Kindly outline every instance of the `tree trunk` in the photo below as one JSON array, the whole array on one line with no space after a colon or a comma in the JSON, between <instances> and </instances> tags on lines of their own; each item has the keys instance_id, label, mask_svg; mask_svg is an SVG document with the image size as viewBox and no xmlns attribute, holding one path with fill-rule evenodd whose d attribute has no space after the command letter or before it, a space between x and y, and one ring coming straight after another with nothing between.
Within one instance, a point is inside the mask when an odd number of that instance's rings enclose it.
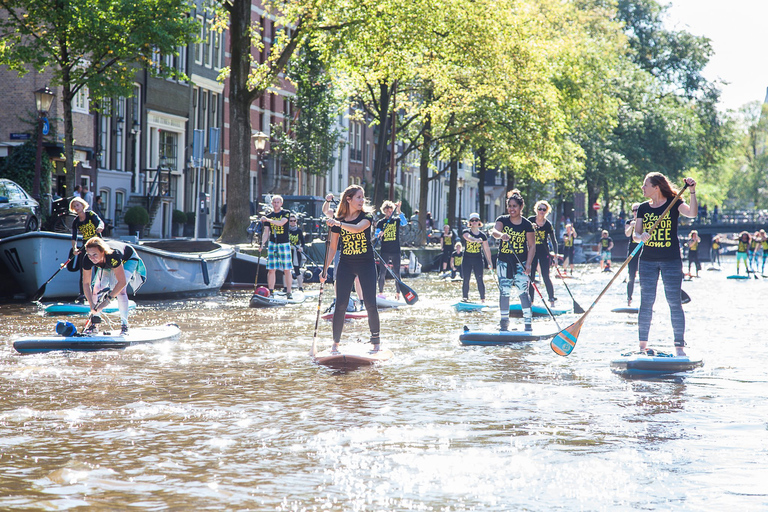
<instances>
[{"instance_id":1,"label":"tree trunk","mask_svg":"<svg viewBox=\"0 0 768 512\"><path fill-rule=\"evenodd\" d=\"M486 218L489 212L487 210L485 206L485 180L487 167L486 148L480 148L477 152L479 162L478 169L478 186L479 206L478 210L481 216L485 221L490 222L491 218Z\"/></svg>"},{"instance_id":2,"label":"tree trunk","mask_svg":"<svg viewBox=\"0 0 768 512\"><path fill-rule=\"evenodd\" d=\"M74 149L73 145L74 135L72 112L71 108L73 95L71 91L70 74L69 70L64 68L62 74L62 101L64 121L65 141L65 148L64 152L65 160L65 172L66 196L71 197L75 190L76 182L76 172L74 160ZM63 56L66 56L66 50L62 50Z\"/></svg>"},{"instance_id":3,"label":"tree trunk","mask_svg":"<svg viewBox=\"0 0 768 512\"><path fill-rule=\"evenodd\" d=\"M247 80L250 69L251 38L251 1L237 0L229 6L230 18L230 31L231 49L229 101L230 124L229 139L230 153L226 200L227 212L225 223L220 240L225 243L239 243L245 241L247 237L246 230L249 224L250 206L250 141L251 137L250 108L252 97L248 89ZM261 188L261 172L258 168L257 179ZM262 199L257 197L256 202Z\"/></svg>"},{"instance_id":4,"label":"tree trunk","mask_svg":"<svg viewBox=\"0 0 768 512\"><path fill-rule=\"evenodd\" d=\"M376 158L373 175L373 203L375 207L380 206L384 199L387 166L388 162L387 156L388 136L390 124L389 107L391 92L388 84L380 82L379 86L378 117L380 121L379 129L376 142Z\"/></svg>"},{"instance_id":5,"label":"tree trunk","mask_svg":"<svg viewBox=\"0 0 768 512\"><path fill-rule=\"evenodd\" d=\"M426 226L426 214L428 210L429 174L429 166L432 142L431 135L431 117L427 115L423 132L423 142L420 153L420 180L419 203L419 222L422 226ZM427 238L426 229L419 242L422 245L426 244Z\"/></svg>"},{"instance_id":6,"label":"tree trunk","mask_svg":"<svg viewBox=\"0 0 768 512\"><path fill-rule=\"evenodd\" d=\"M449 225L457 228L460 233L462 230L462 226L456 224L456 213L457 199L456 195L457 191L458 165L457 161L453 156L449 164L450 168L449 190L448 197L448 213Z\"/></svg>"}]
</instances>

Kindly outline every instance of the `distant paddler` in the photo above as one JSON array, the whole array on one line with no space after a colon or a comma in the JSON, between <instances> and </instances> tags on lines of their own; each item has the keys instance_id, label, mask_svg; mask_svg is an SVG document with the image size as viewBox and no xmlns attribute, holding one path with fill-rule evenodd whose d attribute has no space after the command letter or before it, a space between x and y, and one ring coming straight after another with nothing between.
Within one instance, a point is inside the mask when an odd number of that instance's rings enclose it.
<instances>
[{"instance_id":1,"label":"distant paddler","mask_svg":"<svg viewBox=\"0 0 768 512\"><path fill-rule=\"evenodd\" d=\"M641 351L646 351L656 295L658 279L661 274L666 298L669 306L674 335L674 344L678 356L685 356L685 315L682 307L681 290L683 275L682 262L678 239L678 220L680 215L691 218L696 217L698 210L694 178L684 179L690 190L690 204L676 200L677 193L665 175L655 172L646 175L642 188L643 195L650 200L640 204L637 212L634 236L635 241L644 243L639 265L639 279L641 290L641 300L638 317L639 346ZM673 200L667 218L662 219L652 234L647 233Z\"/></svg>"},{"instance_id":2,"label":"distant paddler","mask_svg":"<svg viewBox=\"0 0 768 512\"><path fill-rule=\"evenodd\" d=\"M628 258L639 244L632 239L635 231L635 226L638 221L636 217L640 203L632 203L631 208L634 216L626 221L625 228L624 227L625 234L629 239L627 253ZM628 265L627 288L627 306L631 307L633 296L634 287L638 269L640 255L635 255L630 261Z\"/></svg>"},{"instance_id":3,"label":"distant paddler","mask_svg":"<svg viewBox=\"0 0 768 512\"><path fill-rule=\"evenodd\" d=\"M121 321L121 334L126 334L128 330L129 301L126 287L130 285L134 295L146 280L146 269L143 262L134 248L127 244L115 241L107 242L98 237L93 237L84 245L87 256L83 263L83 285L87 301L90 306L90 317L86 332L93 332L100 320L100 313L113 299L117 298Z\"/></svg>"},{"instance_id":4,"label":"distant paddler","mask_svg":"<svg viewBox=\"0 0 768 512\"><path fill-rule=\"evenodd\" d=\"M289 235L289 228L288 223L291 212L282 208L283 204L283 197L275 194L272 198L272 212L261 218L264 227L260 249L262 252L268 243L267 279L270 296L273 295L276 282L276 270L283 270L283 282L287 299L292 299L292 277L293 263Z\"/></svg>"},{"instance_id":5,"label":"distant paddler","mask_svg":"<svg viewBox=\"0 0 768 512\"><path fill-rule=\"evenodd\" d=\"M85 298L82 275L82 266L86 256L77 247L77 239L78 235L82 236L83 244L93 237L100 237L105 227L105 224L98 214L89 209L89 205L85 200L80 197L74 197L69 204L69 211L75 214L75 218L72 224L72 254L77 258L73 265L75 269L79 269L81 278L80 281L79 294L75 302L83 303Z\"/></svg>"}]
</instances>

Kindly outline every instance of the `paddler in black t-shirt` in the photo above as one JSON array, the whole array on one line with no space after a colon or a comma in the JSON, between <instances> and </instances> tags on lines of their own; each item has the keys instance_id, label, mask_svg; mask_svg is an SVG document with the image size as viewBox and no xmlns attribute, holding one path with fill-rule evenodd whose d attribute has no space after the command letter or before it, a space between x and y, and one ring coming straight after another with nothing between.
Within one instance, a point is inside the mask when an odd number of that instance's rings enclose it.
<instances>
[{"instance_id":1,"label":"paddler in black t-shirt","mask_svg":"<svg viewBox=\"0 0 768 512\"><path fill-rule=\"evenodd\" d=\"M640 258L640 254L638 252L630 261L628 265L627 288L627 303L628 307L631 307L635 282ZM631 207L633 215L631 218L627 219L624 230L625 230L625 235L630 239L628 243L627 256L629 257L638 245L638 243L634 241L633 236L637 220L635 217L638 211L640 203L633 203Z\"/></svg>"},{"instance_id":2,"label":"paddler in black t-shirt","mask_svg":"<svg viewBox=\"0 0 768 512\"><path fill-rule=\"evenodd\" d=\"M121 334L126 334L128 330L128 323L129 303L127 293L127 285L131 285L133 293L137 292L146 279L146 270L142 260L131 246L121 242L113 241L107 242L98 237L93 237L83 246L87 255L83 263L83 282L85 294L90 307L91 320L86 332L93 332L98 321L100 312L115 298L117 297L121 320ZM97 297L105 292L105 296Z\"/></svg>"},{"instance_id":3,"label":"paddler in black t-shirt","mask_svg":"<svg viewBox=\"0 0 768 512\"><path fill-rule=\"evenodd\" d=\"M292 254L293 272L297 281L297 286L299 290L303 290L303 277L301 269L304 263L305 256L304 251L306 246L303 231L298 225L298 217L292 213L289 215L288 230L288 236Z\"/></svg>"},{"instance_id":4,"label":"paddler in black t-shirt","mask_svg":"<svg viewBox=\"0 0 768 512\"><path fill-rule=\"evenodd\" d=\"M388 273L385 265L389 265L396 276L400 277L400 266L401 262L400 247L400 226L405 226L408 222L406 218L400 211L401 206L401 202L394 203L390 201L384 201L381 208L385 216L377 223L375 234L380 241L381 245L380 250L381 261L378 262L378 285L379 293L383 293L386 277ZM396 291L395 300L399 300L400 294L400 288L396 281Z\"/></svg>"},{"instance_id":5,"label":"paddler in black t-shirt","mask_svg":"<svg viewBox=\"0 0 768 512\"><path fill-rule=\"evenodd\" d=\"M451 279L455 278L457 269L461 278L463 276L461 268L463 260L464 255L463 250L463 246L460 242L456 242L454 251L451 256L450 264L451 268Z\"/></svg>"},{"instance_id":6,"label":"paddler in black t-shirt","mask_svg":"<svg viewBox=\"0 0 768 512\"><path fill-rule=\"evenodd\" d=\"M530 216L528 219L532 224L535 230L535 253L532 265L531 280L535 280L536 271L537 267L540 268L542 278L545 284L550 304L553 309L555 306L555 300L553 286L550 275L550 269L552 265L552 260L548 243L552 243L552 250L556 255L558 251L557 241L552 224L546 217L551 211L551 207L548 202L544 200L539 200L535 205L536 215ZM529 286L529 294L532 304L534 297L534 288L532 282Z\"/></svg>"},{"instance_id":7,"label":"paddler in black t-shirt","mask_svg":"<svg viewBox=\"0 0 768 512\"><path fill-rule=\"evenodd\" d=\"M682 307L681 290L683 275L682 262L678 239L678 220L680 215L691 218L696 217L698 210L695 188L697 182L691 177L685 179L690 191L690 205L679 199L672 207L667 216L661 220L654 232L649 235L648 231L669 205L675 199L677 192L663 174L655 172L647 174L642 187L643 195L650 200L642 203L638 209L633 240L644 243L639 265L639 279L641 290L641 301L638 317L639 346L641 351L646 350L656 296L659 273L661 274L666 298L670 309L670 318L674 334L674 342L677 356L685 356L685 315Z\"/></svg>"},{"instance_id":8,"label":"paddler in black t-shirt","mask_svg":"<svg viewBox=\"0 0 768 512\"><path fill-rule=\"evenodd\" d=\"M274 293L277 270L283 270L283 281L287 299L292 299L292 261L290 244L288 234L288 220L291 212L282 208L283 198L278 195L274 195L271 202L273 211L261 218L264 226L260 251L268 245L267 273L267 280L270 296Z\"/></svg>"},{"instance_id":9,"label":"paddler in black t-shirt","mask_svg":"<svg viewBox=\"0 0 768 512\"><path fill-rule=\"evenodd\" d=\"M485 288L483 276L484 267L491 268L491 255L489 246L487 240L487 235L480 230L482 223L478 213L473 212L469 216L469 228L462 231L462 237L465 246L464 255L462 262L462 275L463 279L462 294L462 301L469 302L468 298L471 275L474 274L476 281L481 302L485 303Z\"/></svg>"},{"instance_id":10,"label":"paddler in black t-shirt","mask_svg":"<svg viewBox=\"0 0 768 512\"><path fill-rule=\"evenodd\" d=\"M600 269L604 271L610 271L611 265L611 251L614 246L614 244L607 230L602 230L601 237L598 243L600 254Z\"/></svg>"},{"instance_id":11,"label":"paddler in black t-shirt","mask_svg":"<svg viewBox=\"0 0 768 512\"><path fill-rule=\"evenodd\" d=\"M490 235L501 240L497 262L497 273L500 295L500 330L504 331L508 330L510 312L509 308L511 291L513 285L519 297L524 320L525 331L532 332L532 317L531 302L528 290L535 247L535 231L531 222L522 216L524 201L517 188L508 193L507 202L507 214L498 217Z\"/></svg>"},{"instance_id":12,"label":"paddler in black t-shirt","mask_svg":"<svg viewBox=\"0 0 768 512\"><path fill-rule=\"evenodd\" d=\"M82 236L83 246L91 237L101 237L101 234L105 227L103 220L93 211L88 209L89 205L85 200L79 197L74 197L69 204L69 211L75 214L75 218L72 224L72 255L76 258L71 268L79 270L80 274L79 295L74 302L83 303L85 299L84 290L82 284L82 265L86 255L77 247L77 241L78 235Z\"/></svg>"},{"instance_id":13,"label":"paddler in black t-shirt","mask_svg":"<svg viewBox=\"0 0 768 512\"><path fill-rule=\"evenodd\" d=\"M739 235L736 256L737 272L737 276L740 272L740 265L742 260L744 262L745 270L748 274L750 270L748 260L748 249L751 243L751 237L748 232L742 231Z\"/></svg>"},{"instance_id":14,"label":"paddler in black t-shirt","mask_svg":"<svg viewBox=\"0 0 768 512\"><path fill-rule=\"evenodd\" d=\"M458 240L455 232L451 229L449 225L446 223L443 227L443 231L440 236L442 254L441 259L442 261L441 272L446 272L449 267L451 255Z\"/></svg>"},{"instance_id":15,"label":"paddler in black t-shirt","mask_svg":"<svg viewBox=\"0 0 768 512\"><path fill-rule=\"evenodd\" d=\"M341 257L335 271L335 303L339 305L348 304L355 277L359 278L368 315L368 320L374 352L380 350L380 323L376 300L376 270L371 238L371 231L373 220L370 207L366 205L364 190L358 185L351 185L343 192L334 216L326 221L331 228L323 271L320 277L321 283L326 281L328 267L333 259L341 239ZM345 307L335 307L333 318L333 342L332 351L338 351L345 318Z\"/></svg>"},{"instance_id":16,"label":"paddler in black t-shirt","mask_svg":"<svg viewBox=\"0 0 768 512\"><path fill-rule=\"evenodd\" d=\"M565 224L565 231L563 235L563 247L564 245L563 254L564 258L563 267L564 271L566 266L569 266L571 276L573 275L574 263L574 257L575 251L574 242L577 236L577 234L571 223Z\"/></svg>"}]
</instances>

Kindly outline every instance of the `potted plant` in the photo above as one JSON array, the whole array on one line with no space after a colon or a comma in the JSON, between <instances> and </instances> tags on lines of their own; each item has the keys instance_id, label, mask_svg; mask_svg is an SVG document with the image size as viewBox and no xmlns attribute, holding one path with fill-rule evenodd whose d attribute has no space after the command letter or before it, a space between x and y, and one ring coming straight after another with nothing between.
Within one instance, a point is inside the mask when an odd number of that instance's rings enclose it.
<instances>
[{"instance_id":1,"label":"potted plant","mask_svg":"<svg viewBox=\"0 0 768 512\"><path fill-rule=\"evenodd\" d=\"M138 205L132 207L127 210L122 220L129 226L129 235L135 235L137 231L141 237L144 227L150 222L149 214L144 207Z\"/></svg>"},{"instance_id":2,"label":"potted plant","mask_svg":"<svg viewBox=\"0 0 768 512\"><path fill-rule=\"evenodd\" d=\"M195 221L196 215L194 211L186 212L186 223L184 226L184 237L194 237L194 231Z\"/></svg>"},{"instance_id":3,"label":"potted plant","mask_svg":"<svg viewBox=\"0 0 768 512\"><path fill-rule=\"evenodd\" d=\"M183 236L183 227L187 220L187 215L183 211L174 209L172 213L173 231L174 236Z\"/></svg>"}]
</instances>

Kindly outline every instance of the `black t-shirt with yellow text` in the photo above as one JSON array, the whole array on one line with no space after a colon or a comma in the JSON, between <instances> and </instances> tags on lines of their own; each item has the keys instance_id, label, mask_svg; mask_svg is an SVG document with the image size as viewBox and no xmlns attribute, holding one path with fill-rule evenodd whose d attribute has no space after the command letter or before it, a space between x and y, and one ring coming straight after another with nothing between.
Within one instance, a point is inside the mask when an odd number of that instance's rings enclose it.
<instances>
[{"instance_id":1,"label":"black t-shirt with yellow text","mask_svg":"<svg viewBox=\"0 0 768 512\"><path fill-rule=\"evenodd\" d=\"M400 253L400 242L399 238L400 230L400 217L393 214L390 218L382 218L377 224L376 228L382 232L381 239L381 253Z\"/></svg>"},{"instance_id":2,"label":"black t-shirt with yellow text","mask_svg":"<svg viewBox=\"0 0 768 512\"><path fill-rule=\"evenodd\" d=\"M681 259L678 236L679 207L683 202L677 202L670 210L667 216L663 218L652 234L651 238L644 244L641 259L651 261L669 261ZM642 222L643 232L648 232L659 217L666 209L669 204L674 198L670 198L657 208L652 208L648 201L641 204L638 210L637 219Z\"/></svg>"},{"instance_id":3,"label":"black t-shirt with yellow text","mask_svg":"<svg viewBox=\"0 0 768 512\"><path fill-rule=\"evenodd\" d=\"M462 241L464 245L464 260L476 260L482 258L482 241L487 241L487 235L481 231L477 233L472 233L470 229L465 229L462 233ZM464 234L469 234L469 236L483 240L480 242L476 242L464 239Z\"/></svg>"},{"instance_id":4,"label":"black t-shirt with yellow text","mask_svg":"<svg viewBox=\"0 0 768 512\"><path fill-rule=\"evenodd\" d=\"M266 225L270 230L270 241L274 243L289 243L288 229L289 231L288 222L284 223L286 224L280 225L270 223ZM284 218L288 219L290 215L290 210L283 209L278 212L273 212L266 215L267 218L278 220L278 221Z\"/></svg>"},{"instance_id":5,"label":"black t-shirt with yellow text","mask_svg":"<svg viewBox=\"0 0 768 512\"><path fill-rule=\"evenodd\" d=\"M441 245L443 252L449 252L454 250L456 240L455 239L456 235L453 230L449 230L447 234L444 231L441 235Z\"/></svg>"},{"instance_id":6,"label":"black t-shirt with yellow text","mask_svg":"<svg viewBox=\"0 0 768 512\"><path fill-rule=\"evenodd\" d=\"M341 246L340 264L345 261L374 261L374 257L371 244L371 226L373 222L373 218L371 214L366 212L360 212L357 218L352 221L341 221L346 224L359 224L367 219L370 224L366 229L358 233L353 233L339 226L334 226L330 229L332 233L338 233Z\"/></svg>"},{"instance_id":7,"label":"black t-shirt with yellow text","mask_svg":"<svg viewBox=\"0 0 768 512\"><path fill-rule=\"evenodd\" d=\"M739 239L738 242L737 252L744 253L746 253L748 249L750 241L749 240L745 240Z\"/></svg>"},{"instance_id":8,"label":"black t-shirt with yellow text","mask_svg":"<svg viewBox=\"0 0 768 512\"><path fill-rule=\"evenodd\" d=\"M85 213L85 221L80 221L79 216L76 216L72 224L72 240L76 240L79 233L82 237L84 242L96 236L101 236L96 230L101 222L101 220L97 214L91 210L87 210Z\"/></svg>"},{"instance_id":9,"label":"black t-shirt with yellow text","mask_svg":"<svg viewBox=\"0 0 768 512\"><path fill-rule=\"evenodd\" d=\"M305 247L305 241L304 237L303 232L300 228L292 229L289 228L288 233L289 243L293 246L298 246Z\"/></svg>"},{"instance_id":10,"label":"black t-shirt with yellow text","mask_svg":"<svg viewBox=\"0 0 768 512\"><path fill-rule=\"evenodd\" d=\"M549 255L548 236L554 241L554 230L550 221L546 219L543 226L539 226L536 222L536 217L535 215L528 218L535 230L535 251L539 257L545 257Z\"/></svg>"},{"instance_id":11,"label":"black t-shirt with yellow text","mask_svg":"<svg viewBox=\"0 0 768 512\"><path fill-rule=\"evenodd\" d=\"M522 216L520 224L514 224L510 219L510 215L503 215L496 218L496 223L501 223L502 227L501 232L506 234L510 237L509 241L500 240L498 258L502 261L513 267L517 264L519 259L520 263L524 265L527 260L528 254L527 233L536 233L532 223L527 219Z\"/></svg>"},{"instance_id":12,"label":"black t-shirt with yellow text","mask_svg":"<svg viewBox=\"0 0 768 512\"><path fill-rule=\"evenodd\" d=\"M82 266L83 270L90 270L95 266L101 268L110 270L118 267L126 261L130 260L134 255L134 249L129 245L120 242L110 241L107 244L113 252L110 254L105 254L105 261L99 264L94 264L87 256L84 258Z\"/></svg>"},{"instance_id":13,"label":"black t-shirt with yellow text","mask_svg":"<svg viewBox=\"0 0 768 512\"><path fill-rule=\"evenodd\" d=\"M464 257L464 253L463 251L461 252L455 251L452 253L453 263L454 267L458 267L461 266Z\"/></svg>"}]
</instances>

